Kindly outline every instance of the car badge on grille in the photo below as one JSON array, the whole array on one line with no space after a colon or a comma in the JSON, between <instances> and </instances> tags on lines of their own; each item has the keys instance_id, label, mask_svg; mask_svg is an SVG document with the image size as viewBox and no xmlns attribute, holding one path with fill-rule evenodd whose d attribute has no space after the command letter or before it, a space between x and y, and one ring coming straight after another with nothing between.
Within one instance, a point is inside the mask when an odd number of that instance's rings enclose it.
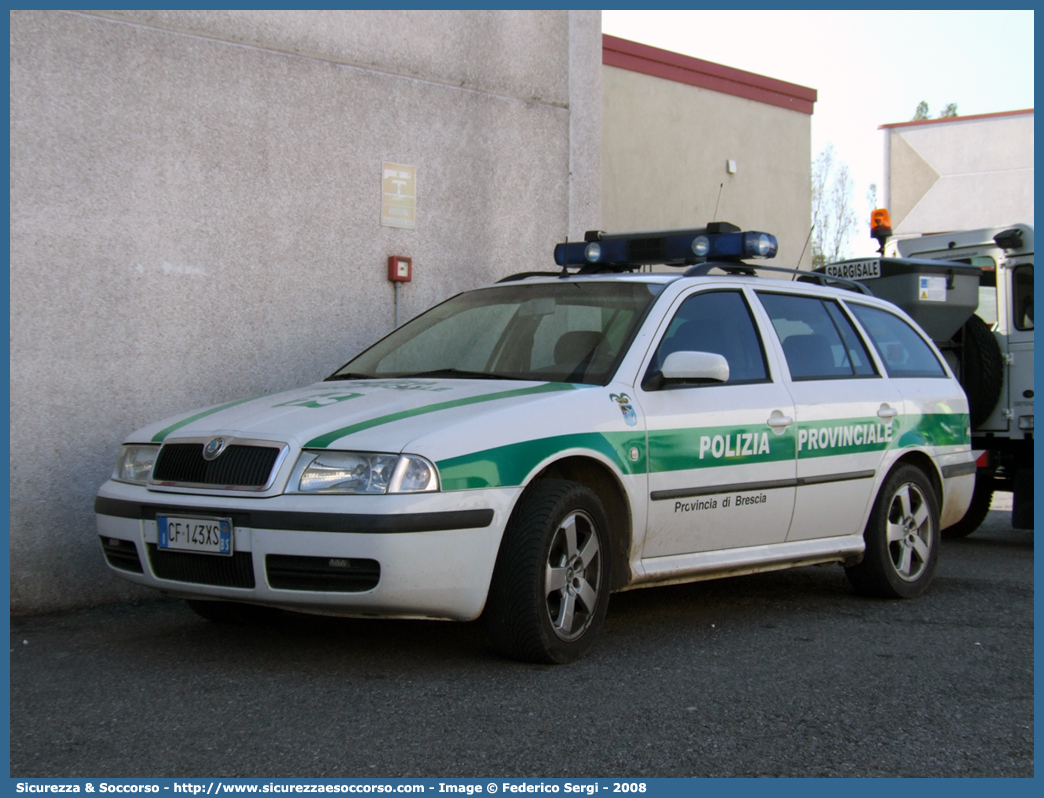
<instances>
[{"instance_id":1,"label":"car badge on grille","mask_svg":"<svg viewBox=\"0 0 1044 798\"><path fill-rule=\"evenodd\" d=\"M224 438L219 437L210 440L203 448L203 458L209 462L215 459L226 449L226 442Z\"/></svg>"}]
</instances>

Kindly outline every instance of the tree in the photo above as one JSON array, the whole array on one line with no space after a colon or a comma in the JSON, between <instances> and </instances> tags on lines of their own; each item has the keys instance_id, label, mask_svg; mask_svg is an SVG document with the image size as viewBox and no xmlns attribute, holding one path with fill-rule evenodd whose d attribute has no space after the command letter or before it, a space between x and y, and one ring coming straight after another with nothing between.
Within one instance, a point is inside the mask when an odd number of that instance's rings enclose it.
<instances>
[{"instance_id":1,"label":"tree","mask_svg":"<svg viewBox=\"0 0 1044 798\"><path fill-rule=\"evenodd\" d=\"M918 105L911 121L921 121L931 119L928 103L922 100ZM956 103L949 103L943 109L938 118L953 118L958 116Z\"/></svg>"},{"instance_id":2,"label":"tree","mask_svg":"<svg viewBox=\"0 0 1044 798\"><path fill-rule=\"evenodd\" d=\"M846 256L849 237L857 229L858 221L853 205L853 182L847 165L842 162L835 165L833 145L827 144L812 163L812 227L811 247L813 268L842 259Z\"/></svg>"}]
</instances>

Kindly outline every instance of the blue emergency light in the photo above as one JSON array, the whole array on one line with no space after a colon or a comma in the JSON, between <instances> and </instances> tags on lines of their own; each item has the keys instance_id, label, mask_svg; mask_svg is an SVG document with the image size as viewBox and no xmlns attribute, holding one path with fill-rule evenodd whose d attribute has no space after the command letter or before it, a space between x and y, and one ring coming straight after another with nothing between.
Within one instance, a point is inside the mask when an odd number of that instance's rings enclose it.
<instances>
[{"instance_id":1,"label":"blue emergency light","mask_svg":"<svg viewBox=\"0 0 1044 798\"><path fill-rule=\"evenodd\" d=\"M714 260L723 261L737 261L743 258L770 258L776 255L779 246L775 236L763 232L742 231L735 225L725 222L715 222L702 229L674 230L650 232L607 234L601 231L587 231L584 242L557 244L554 251L555 262L562 267L580 266L582 271L626 271L648 264L662 264L674 266L686 266Z\"/></svg>"}]
</instances>

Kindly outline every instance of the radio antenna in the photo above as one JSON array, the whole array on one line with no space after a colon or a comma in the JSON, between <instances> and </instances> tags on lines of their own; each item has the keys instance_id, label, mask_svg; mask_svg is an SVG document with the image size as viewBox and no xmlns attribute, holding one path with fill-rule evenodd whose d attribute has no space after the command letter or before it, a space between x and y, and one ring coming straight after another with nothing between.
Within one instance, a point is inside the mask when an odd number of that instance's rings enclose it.
<instances>
[{"instance_id":1,"label":"radio antenna","mask_svg":"<svg viewBox=\"0 0 1044 798\"><path fill-rule=\"evenodd\" d=\"M569 238L568 240L568 233L565 237L565 243L563 251L563 267L562 272L559 276L559 278L565 278L569 276L568 265L568 248Z\"/></svg>"},{"instance_id":2,"label":"radio antenna","mask_svg":"<svg viewBox=\"0 0 1044 798\"><path fill-rule=\"evenodd\" d=\"M804 254L809 244L815 225L813 224L810 228L810 230L800 255L799 256L795 269L800 269L800 264ZM792 281L794 279L792 276Z\"/></svg>"},{"instance_id":3,"label":"radio antenna","mask_svg":"<svg viewBox=\"0 0 1044 798\"><path fill-rule=\"evenodd\" d=\"M723 187L723 181L719 187L719 191L715 207L714 214L711 221L717 221L717 213L721 195Z\"/></svg>"}]
</instances>

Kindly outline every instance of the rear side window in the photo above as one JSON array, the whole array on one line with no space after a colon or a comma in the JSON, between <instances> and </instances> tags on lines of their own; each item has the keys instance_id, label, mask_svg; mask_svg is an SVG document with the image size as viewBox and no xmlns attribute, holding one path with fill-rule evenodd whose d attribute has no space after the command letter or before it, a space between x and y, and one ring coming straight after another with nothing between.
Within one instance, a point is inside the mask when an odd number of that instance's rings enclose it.
<instances>
[{"instance_id":1,"label":"rear side window","mask_svg":"<svg viewBox=\"0 0 1044 798\"><path fill-rule=\"evenodd\" d=\"M945 377L945 370L927 343L905 320L887 311L850 302L849 307L867 332L885 363L889 375L893 377Z\"/></svg>"},{"instance_id":2,"label":"rear side window","mask_svg":"<svg viewBox=\"0 0 1044 798\"><path fill-rule=\"evenodd\" d=\"M837 302L813 297L765 293L759 293L758 297L770 317L783 348L792 379L797 381L804 380L839 379L876 376L875 370L865 345Z\"/></svg>"}]
</instances>

